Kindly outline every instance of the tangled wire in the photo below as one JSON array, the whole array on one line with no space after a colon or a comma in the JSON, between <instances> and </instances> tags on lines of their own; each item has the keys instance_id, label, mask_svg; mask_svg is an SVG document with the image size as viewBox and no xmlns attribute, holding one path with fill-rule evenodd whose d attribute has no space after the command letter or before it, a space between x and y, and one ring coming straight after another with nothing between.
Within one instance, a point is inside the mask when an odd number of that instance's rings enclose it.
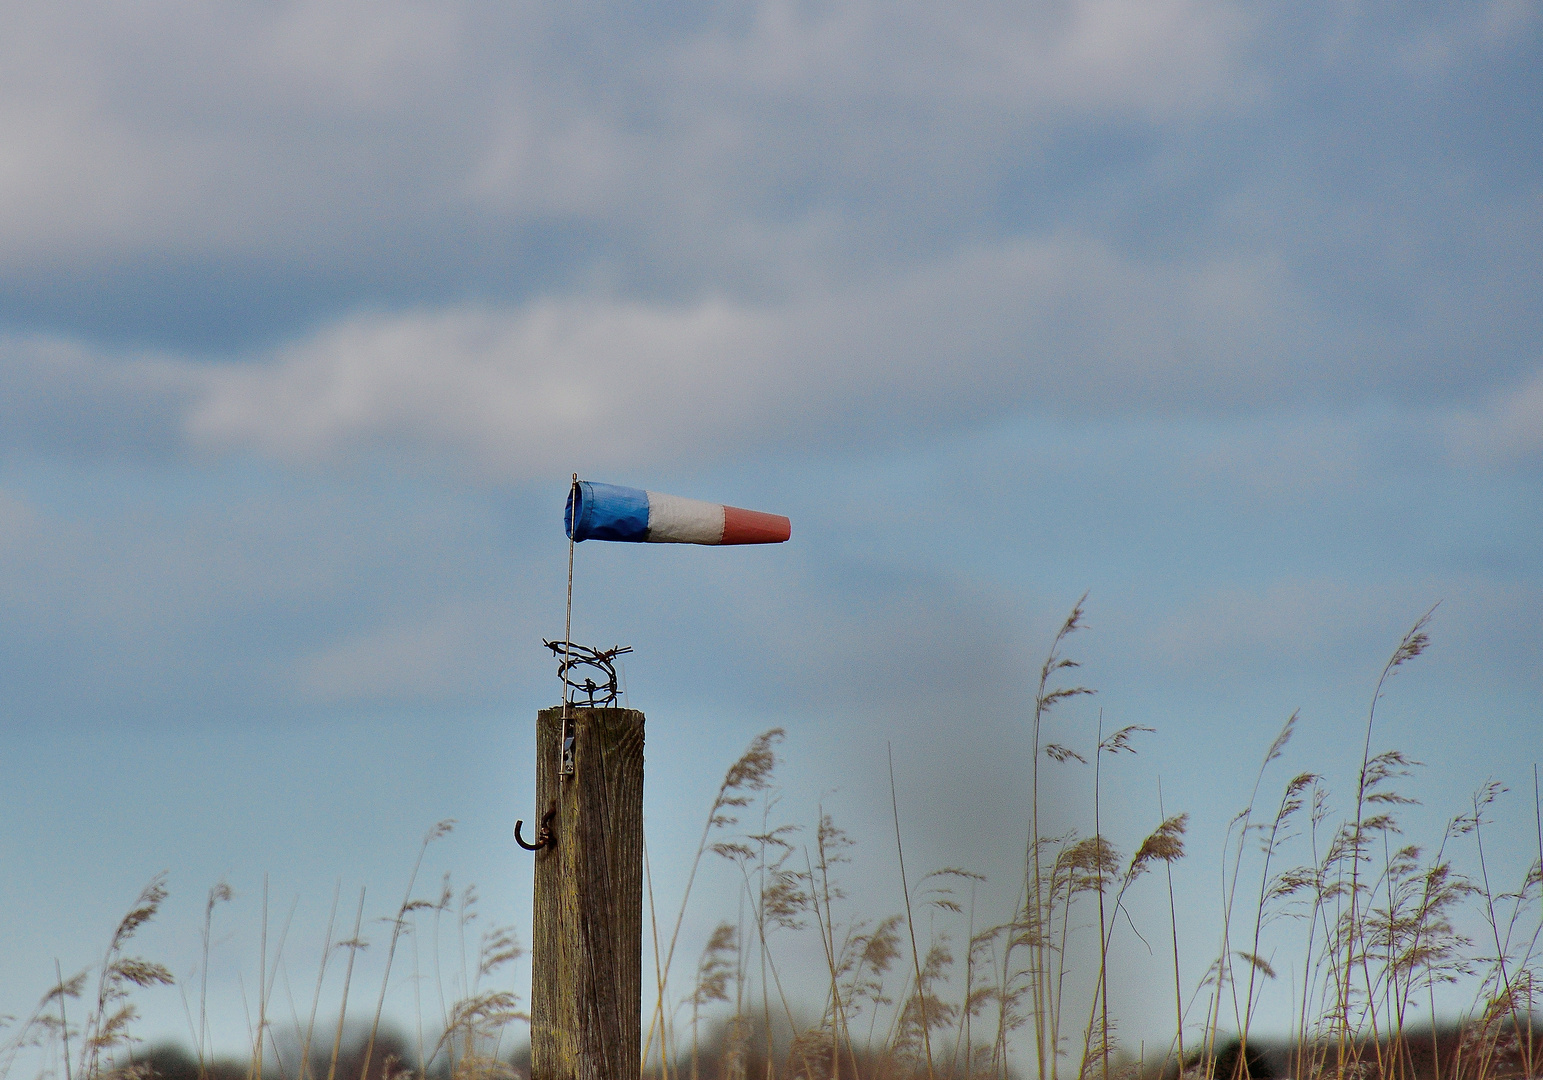
<instances>
[{"instance_id":1,"label":"tangled wire","mask_svg":"<svg viewBox=\"0 0 1543 1080\"><path fill-rule=\"evenodd\" d=\"M590 708L613 706L619 698L619 692L614 662L617 657L633 652L631 647L616 646L604 651L570 642L544 640L543 644L552 651L558 662L558 675L565 685L565 696L571 691L571 703L576 706ZM596 674L602 677L602 681L596 681Z\"/></svg>"}]
</instances>

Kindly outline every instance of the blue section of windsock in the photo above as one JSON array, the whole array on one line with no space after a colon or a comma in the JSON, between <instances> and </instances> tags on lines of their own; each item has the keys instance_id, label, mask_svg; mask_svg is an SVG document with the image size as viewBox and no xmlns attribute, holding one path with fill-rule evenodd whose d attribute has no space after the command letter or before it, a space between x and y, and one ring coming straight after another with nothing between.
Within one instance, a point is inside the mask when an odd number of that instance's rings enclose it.
<instances>
[{"instance_id":1,"label":"blue section of windsock","mask_svg":"<svg viewBox=\"0 0 1543 1080\"><path fill-rule=\"evenodd\" d=\"M713 546L782 543L791 537L791 525L787 517L649 491L579 480L571 487L565 514L565 532L575 543L588 539L634 542L700 544Z\"/></svg>"},{"instance_id":2,"label":"blue section of windsock","mask_svg":"<svg viewBox=\"0 0 1543 1080\"><path fill-rule=\"evenodd\" d=\"M648 541L649 507L648 493L641 489L580 480L570 491L564 517L565 533L575 542L589 539L634 542Z\"/></svg>"}]
</instances>

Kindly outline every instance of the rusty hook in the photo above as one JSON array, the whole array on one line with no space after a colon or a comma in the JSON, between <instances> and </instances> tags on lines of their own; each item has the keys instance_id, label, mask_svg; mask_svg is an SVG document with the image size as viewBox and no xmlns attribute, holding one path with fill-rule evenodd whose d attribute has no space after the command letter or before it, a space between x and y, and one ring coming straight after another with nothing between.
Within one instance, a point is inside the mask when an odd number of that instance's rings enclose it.
<instances>
[{"instance_id":1,"label":"rusty hook","mask_svg":"<svg viewBox=\"0 0 1543 1080\"><path fill-rule=\"evenodd\" d=\"M553 801L541 820L534 844L526 842L521 835L521 829L523 825L523 819L517 820L514 829L514 837L518 845L525 850L535 852L556 846L556 839L551 827L551 823L557 812L555 800Z\"/></svg>"}]
</instances>

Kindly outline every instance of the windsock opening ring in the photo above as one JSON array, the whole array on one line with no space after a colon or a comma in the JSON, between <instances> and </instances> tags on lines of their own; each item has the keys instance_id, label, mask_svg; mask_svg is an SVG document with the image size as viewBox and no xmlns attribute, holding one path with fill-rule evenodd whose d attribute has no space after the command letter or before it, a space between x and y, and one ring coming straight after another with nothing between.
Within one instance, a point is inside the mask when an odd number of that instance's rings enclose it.
<instances>
[{"instance_id":1,"label":"windsock opening ring","mask_svg":"<svg viewBox=\"0 0 1543 1080\"><path fill-rule=\"evenodd\" d=\"M743 545L787 542L791 535L791 524L787 517L643 490L588 481L576 481L570 490L564 516L565 533L577 543L589 539L629 542L684 543L707 545Z\"/></svg>"}]
</instances>

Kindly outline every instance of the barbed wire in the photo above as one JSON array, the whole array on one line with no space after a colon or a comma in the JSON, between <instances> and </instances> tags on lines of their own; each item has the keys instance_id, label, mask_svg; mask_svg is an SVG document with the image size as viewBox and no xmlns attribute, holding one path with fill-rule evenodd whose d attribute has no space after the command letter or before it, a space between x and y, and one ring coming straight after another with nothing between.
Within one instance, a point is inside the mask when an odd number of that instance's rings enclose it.
<instances>
[{"instance_id":1,"label":"barbed wire","mask_svg":"<svg viewBox=\"0 0 1543 1080\"><path fill-rule=\"evenodd\" d=\"M614 664L615 658L633 651L629 646L615 646L607 650L600 650L567 641L543 641L544 646L551 650L558 661L558 675L565 685L565 700L578 707L595 708L615 705L620 693ZM596 682L596 675L603 677L603 681Z\"/></svg>"}]
</instances>

